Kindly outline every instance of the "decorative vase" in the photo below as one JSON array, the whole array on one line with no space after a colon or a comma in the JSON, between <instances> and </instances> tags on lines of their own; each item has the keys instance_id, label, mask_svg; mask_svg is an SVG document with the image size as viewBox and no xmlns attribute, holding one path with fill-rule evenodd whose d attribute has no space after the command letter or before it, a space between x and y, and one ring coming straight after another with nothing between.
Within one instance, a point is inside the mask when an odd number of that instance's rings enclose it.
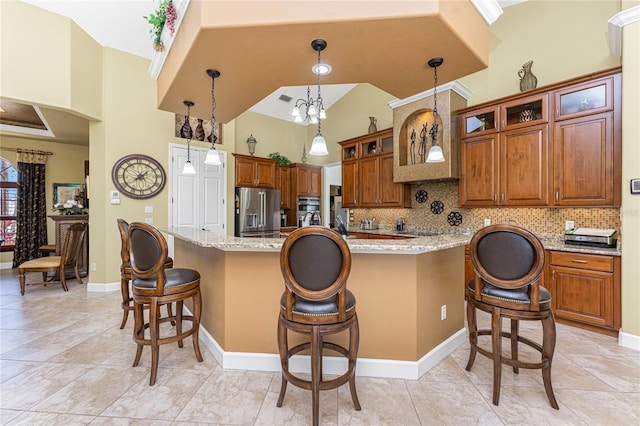
<instances>
[{"instance_id":1,"label":"decorative vase","mask_svg":"<svg viewBox=\"0 0 640 426\"><path fill-rule=\"evenodd\" d=\"M195 130L195 136L194 138L199 141L204 141L205 139L205 131L203 125L203 119L197 119L198 123Z\"/></svg>"},{"instance_id":2,"label":"decorative vase","mask_svg":"<svg viewBox=\"0 0 640 426\"><path fill-rule=\"evenodd\" d=\"M377 119L374 117L371 116L369 117L370 121L369 127L368 129L368 133L372 133L377 132Z\"/></svg>"},{"instance_id":3,"label":"decorative vase","mask_svg":"<svg viewBox=\"0 0 640 426\"><path fill-rule=\"evenodd\" d=\"M518 75L520 79L520 88L521 92L531 90L536 88L537 84L537 77L531 72L531 68L534 61L528 61L527 63L523 64L522 68L518 71Z\"/></svg>"}]
</instances>

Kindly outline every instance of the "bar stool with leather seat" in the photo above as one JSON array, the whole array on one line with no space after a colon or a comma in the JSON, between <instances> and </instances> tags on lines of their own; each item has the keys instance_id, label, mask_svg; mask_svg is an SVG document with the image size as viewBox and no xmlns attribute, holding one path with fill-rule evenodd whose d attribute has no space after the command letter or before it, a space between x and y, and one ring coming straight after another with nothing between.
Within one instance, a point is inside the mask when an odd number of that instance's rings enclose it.
<instances>
[{"instance_id":1,"label":"bar stool with leather seat","mask_svg":"<svg viewBox=\"0 0 640 426\"><path fill-rule=\"evenodd\" d=\"M516 226L506 225L491 225L483 228L473 235L470 245L470 257L476 277L469 282L466 289L467 301L467 319L469 330L470 356L465 370L470 371L478 352L493 360L493 405L499 405L502 363L512 366L514 373L518 374L520 368L533 369L541 369L545 391L551 406L555 409L559 408L553 392L551 380L551 369L556 339L555 321L551 307L551 294L546 288L540 285L545 259L544 247L538 238L528 230ZM542 345L520 334L519 325L520 320L530 321L535 320L541 321L543 334ZM541 356L540 362L528 362L518 358L518 343L523 343L540 352ZM491 327L487 330L477 330L476 308L491 314ZM478 344L478 336L491 336L491 350L483 348ZM511 356L507 357L502 355L502 338L510 339ZM511 319L510 332L502 330L502 318Z\"/></svg>"},{"instance_id":2,"label":"bar stool with leather seat","mask_svg":"<svg viewBox=\"0 0 640 426\"><path fill-rule=\"evenodd\" d=\"M67 270L73 268L75 277L81 285L83 282L79 274L78 263L82 243L87 227L87 222L75 223L68 228L63 244L60 256L47 256L33 259L23 263L18 267L19 273L20 287L21 295L24 295L26 283L25 273L30 272L42 272L42 282L31 283L28 285L34 285L38 284L45 285L59 282L62 286L64 291L68 291L65 274ZM48 273L53 273L57 275L50 280L48 280Z\"/></svg>"},{"instance_id":3,"label":"bar stool with leather seat","mask_svg":"<svg viewBox=\"0 0 640 426\"><path fill-rule=\"evenodd\" d=\"M137 345L137 349L133 367L138 366L144 346L151 346L151 367L150 386L156 383L160 345L177 342L179 347L183 348L183 339L192 336L195 355L199 362L204 361L199 346L199 329L202 303L200 289L200 274L197 270L182 268L165 268L168 256L167 242L159 230L145 223L134 222L129 225L129 248L132 277L132 285L134 316L134 329L133 338ZM160 337L160 322L175 321L175 335ZM176 315L161 318L159 309L162 304L176 303ZM183 315L183 302L190 298L192 302L192 315ZM145 305L149 307L149 321L145 323L143 309ZM187 330L182 329L184 319L191 322L191 327ZM147 329L149 329L149 337L144 336Z\"/></svg>"},{"instance_id":4,"label":"bar stool with leather seat","mask_svg":"<svg viewBox=\"0 0 640 426\"><path fill-rule=\"evenodd\" d=\"M121 265L120 269L121 275L121 291L122 299L121 306L123 310L123 318L120 326L120 330L124 328L128 319L129 312L133 310L133 299L130 294L131 269L128 239L128 235L129 223L122 219L117 219L117 223L121 239ZM165 263L165 268L173 268L173 259L169 256ZM168 316L172 316L171 304L167 304Z\"/></svg>"},{"instance_id":5,"label":"bar stool with leather seat","mask_svg":"<svg viewBox=\"0 0 640 426\"><path fill-rule=\"evenodd\" d=\"M278 325L278 342L282 371L282 381L277 406L282 407L288 382L298 387L312 391L312 408L313 424L317 426L319 419L319 391L335 388L349 382L351 396L355 409L359 411L361 407L356 393L355 372L359 339L359 330L355 297L346 287L351 265L351 254L348 246L338 233L319 226L308 226L292 231L283 244L280 257L280 264L285 284L285 290L281 298ZM331 350L344 356L349 360L346 372L338 377L330 380L323 380L322 369L323 350ZM289 359L294 355L309 348L311 352L311 380L304 380L294 375L289 369ZM324 341L324 336L339 333L347 329L349 333L349 343L347 348L331 342ZM288 341L288 331L309 336L311 340L289 348Z\"/></svg>"}]
</instances>

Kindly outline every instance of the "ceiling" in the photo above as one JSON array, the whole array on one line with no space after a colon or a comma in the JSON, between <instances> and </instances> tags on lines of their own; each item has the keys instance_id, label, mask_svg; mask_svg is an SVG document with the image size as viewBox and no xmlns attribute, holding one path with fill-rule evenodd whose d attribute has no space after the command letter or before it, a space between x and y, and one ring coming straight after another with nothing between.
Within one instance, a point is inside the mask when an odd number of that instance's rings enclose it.
<instances>
[{"instance_id":1,"label":"ceiling","mask_svg":"<svg viewBox=\"0 0 640 426\"><path fill-rule=\"evenodd\" d=\"M150 0L22 0L26 2L72 19L102 46L109 47L147 58L152 58L154 53L149 32L149 24L142 17L154 12L158 2ZM65 112L44 108L39 109L54 135L53 139L59 142L88 145L89 133L87 120ZM306 98L307 84L296 86L277 86L260 101L253 101L249 110L274 117L291 121L290 113L293 102L299 98ZM323 101L327 109L357 84L322 84ZM316 57L315 52L308 46L305 62L315 63ZM503 8L524 0L497 0ZM7 134L22 136L20 132L8 131L3 126L0 130L0 135ZM293 98L292 103L286 103L278 99L283 93ZM41 136L30 134L26 137L51 140L51 136ZM329 56L331 48L331 44L327 47L325 56ZM316 95L312 82L311 96ZM308 45L312 39L304 40L304 45Z\"/></svg>"}]
</instances>

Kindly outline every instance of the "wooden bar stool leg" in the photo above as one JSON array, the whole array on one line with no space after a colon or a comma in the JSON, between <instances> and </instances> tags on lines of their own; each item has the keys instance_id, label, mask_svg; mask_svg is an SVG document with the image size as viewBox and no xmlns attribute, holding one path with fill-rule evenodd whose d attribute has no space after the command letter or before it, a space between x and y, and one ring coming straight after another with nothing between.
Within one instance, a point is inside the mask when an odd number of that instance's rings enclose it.
<instances>
[{"instance_id":1,"label":"wooden bar stool leg","mask_svg":"<svg viewBox=\"0 0 640 426\"><path fill-rule=\"evenodd\" d=\"M176 309L175 322L176 332L177 336L182 334L182 328L183 306L183 301L181 300L176 302ZM181 339L179 340L178 341L178 346L179 348L183 348L184 344L182 339Z\"/></svg>"},{"instance_id":2,"label":"wooden bar stool leg","mask_svg":"<svg viewBox=\"0 0 640 426\"><path fill-rule=\"evenodd\" d=\"M133 366L134 367L138 366L143 350L144 346L141 342L144 338L144 326L143 305L135 302L133 302L134 318L134 336L136 340L137 345L136 354L134 359Z\"/></svg>"},{"instance_id":3,"label":"wooden bar stool leg","mask_svg":"<svg viewBox=\"0 0 640 426\"><path fill-rule=\"evenodd\" d=\"M519 321L515 319L511 319L511 350L513 360L518 360L518 345L519 325ZM515 364L513 367L513 372L518 375L519 369Z\"/></svg>"},{"instance_id":4,"label":"wooden bar stool leg","mask_svg":"<svg viewBox=\"0 0 640 426\"><path fill-rule=\"evenodd\" d=\"M197 359L199 362L203 362L203 357L199 345L199 328L201 315L202 303L201 293L199 288L192 298L193 302L193 320L192 324L195 330L192 336L193 340L194 351Z\"/></svg>"},{"instance_id":5,"label":"wooden bar stool leg","mask_svg":"<svg viewBox=\"0 0 640 426\"><path fill-rule=\"evenodd\" d=\"M549 310L549 315L542 320L543 336L542 361L547 361L546 366L542 366L542 373L545 390L551 406L555 409L559 409L559 407L554 394L551 381L551 368L556 339L556 333L555 322L553 317L553 313Z\"/></svg>"},{"instance_id":6,"label":"wooden bar stool leg","mask_svg":"<svg viewBox=\"0 0 640 426\"><path fill-rule=\"evenodd\" d=\"M121 279L121 289L122 301L121 306L123 310L123 316L121 324L120 329L124 328L128 319L129 313L131 309L131 304L130 306L131 300L129 290L129 280Z\"/></svg>"},{"instance_id":7,"label":"wooden bar stool leg","mask_svg":"<svg viewBox=\"0 0 640 426\"><path fill-rule=\"evenodd\" d=\"M493 404L497 406L499 402L501 382L501 367L502 363L501 359L502 353L502 323L499 308L494 307L492 310L492 321L491 325L492 331L493 373Z\"/></svg>"},{"instance_id":8,"label":"wooden bar stool leg","mask_svg":"<svg viewBox=\"0 0 640 426\"><path fill-rule=\"evenodd\" d=\"M151 370L150 385L152 386L156 383L159 355L159 346L158 342L159 334L159 308L157 303L157 299L153 298L150 304L149 311L149 319L150 341L152 356Z\"/></svg>"},{"instance_id":9,"label":"wooden bar stool leg","mask_svg":"<svg viewBox=\"0 0 640 426\"><path fill-rule=\"evenodd\" d=\"M475 345L477 344L477 332L476 315L476 311L475 307L472 302L468 300L467 303L467 323L469 331L470 347L469 359L465 368L466 371L470 371L475 361L476 355L477 353Z\"/></svg>"},{"instance_id":10,"label":"wooden bar stool leg","mask_svg":"<svg viewBox=\"0 0 640 426\"><path fill-rule=\"evenodd\" d=\"M288 351L288 339L287 330L281 317L279 317L278 322L278 327L277 336L279 348L279 352L281 361L281 368L282 372L281 377L281 387L280 392L277 403L277 407L281 407L283 403L284 397L286 392L287 384L288 383L283 372L288 371L288 360L289 356Z\"/></svg>"},{"instance_id":11,"label":"wooden bar stool leg","mask_svg":"<svg viewBox=\"0 0 640 426\"><path fill-rule=\"evenodd\" d=\"M351 326L349 330L350 334L349 351L349 369L352 369L353 372L349 381L350 392L354 406L357 411L361 411L361 406L357 395L355 378L356 380L355 369L355 365L357 361L357 355L359 344L359 325L356 315L354 321Z\"/></svg>"},{"instance_id":12,"label":"wooden bar stool leg","mask_svg":"<svg viewBox=\"0 0 640 426\"><path fill-rule=\"evenodd\" d=\"M312 405L312 411L313 425L317 426L319 422L319 391L322 372L322 338L319 332L319 326L313 326L311 334L311 377Z\"/></svg>"}]
</instances>

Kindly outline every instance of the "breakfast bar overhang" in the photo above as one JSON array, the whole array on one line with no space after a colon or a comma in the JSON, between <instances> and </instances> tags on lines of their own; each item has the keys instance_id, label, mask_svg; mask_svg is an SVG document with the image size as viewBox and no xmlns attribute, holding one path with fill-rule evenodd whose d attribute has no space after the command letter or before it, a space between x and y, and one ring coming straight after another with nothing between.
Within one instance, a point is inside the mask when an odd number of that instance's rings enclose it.
<instances>
[{"instance_id":1,"label":"breakfast bar overhang","mask_svg":"<svg viewBox=\"0 0 640 426\"><path fill-rule=\"evenodd\" d=\"M347 286L356 295L360 332L357 375L417 379L465 341L463 280L464 276L464 248L469 236L441 235L400 240L348 239L353 264ZM236 238L188 228L170 228L166 230L173 240L175 267L193 268L200 272L203 302L201 339L223 368L271 371L279 371L280 367L276 335L279 301L284 288L280 267L280 251L284 238ZM326 361L323 370L328 374L340 374L347 362L337 356ZM292 361L292 367L304 372L308 363L303 355ZM446 318L441 320L442 310L446 304Z\"/></svg>"}]
</instances>

